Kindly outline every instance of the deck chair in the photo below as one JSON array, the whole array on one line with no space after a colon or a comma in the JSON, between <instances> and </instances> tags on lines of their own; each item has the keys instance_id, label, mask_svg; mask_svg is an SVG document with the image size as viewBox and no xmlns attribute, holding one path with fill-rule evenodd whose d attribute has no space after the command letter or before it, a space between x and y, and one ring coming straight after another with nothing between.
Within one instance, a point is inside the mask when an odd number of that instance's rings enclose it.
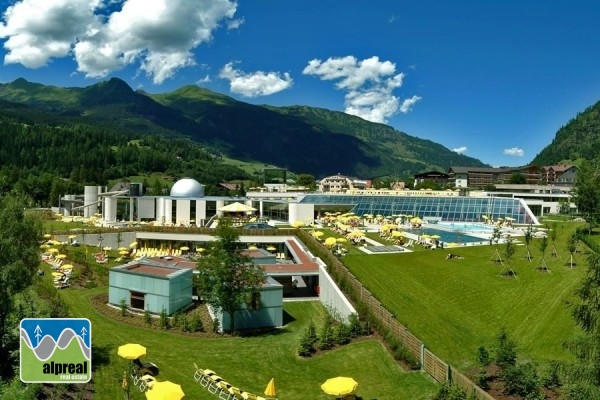
<instances>
[{"instance_id":1,"label":"deck chair","mask_svg":"<svg viewBox=\"0 0 600 400\"><path fill-rule=\"evenodd\" d=\"M229 388L233 386L227 382L223 381L221 381L217 384L220 386L219 397L220 399L225 400L231 400L233 395L229 392Z\"/></svg>"},{"instance_id":2,"label":"deck chair","mask_svg":"<svg viewBox=\"0 0 600 400\"><path fill-rule=\"evenodd\" d=\"M231 387L229 390L229 391L234 397L232 398L239 399L243 399L243 394L242 390L236 387Z\"/></svg>"},{"instance_id":3,"label":"deck chair","mask_svg":"<svg viewBox=\"0 0 600 400\"><path fill-rule=\"evenodd\" d=\"M252 393L245 392L241 394L244 400L257 400L257 395L256 395Z\"/></svg>"},{"instance_id":4,"label":"deck chair","mask_svg":"<svg viewBox=\"0 0 600 400\"><path fill-rule=\"evenodd\" d=\"M194 375L194 380L199 383L200 383L204 375L202 370L198 367L196 363L194 363L195 370Z\"/></svg>"},{"instance_id":5,"label":"deck chair","mask_svg":"<svg viewBox=\"0 0 600 400\"><path fill-rule=\"evenodd\" d=\"M146 391L146 389L150 388L154 385L155 381L154 377L150 375L143 375L140 380L139 383L139 388L140 392L142 392Z\"/></svg>"}]
</instances>

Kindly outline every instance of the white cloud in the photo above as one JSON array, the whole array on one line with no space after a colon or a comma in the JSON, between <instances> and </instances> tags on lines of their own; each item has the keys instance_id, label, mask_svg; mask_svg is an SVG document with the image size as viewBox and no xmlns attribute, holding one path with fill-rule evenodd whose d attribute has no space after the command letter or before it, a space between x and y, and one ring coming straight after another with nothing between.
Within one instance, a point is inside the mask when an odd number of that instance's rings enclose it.
<instances>
[{"instance_id":1,"label":"white cloud","mask_svg":"<svg viewBox=\"0 0 600 400\"><path fill-rule=\"evenodd\" d=\"M524 150L517 147L511 147L513 148L504 149L503 154L506 155L512 156L516 156L520 157L524 155Z\"/></svg>"},{"instance_id":2,"label":"white cloud","mask_svg":"<svg viewBox=\"0 0 600 400\"><path fill-rule=\"evenodd\" d=\"M282 75L277 72L268 72L258 71L251 73L247 73L233 68L233 63L228 63L220 70L219 77L230 81L230 91L246 97L253 97L270 95L281 91L287 89L292 86L293 81L288 72Z\"/></svg>"},{"instance_id":3,"label":"white cloud","mask_svg":"<svg viewBox=\"0 0 600 400\"><path fill-rule=\"evenodd\" d=\"M199 84L204 83L208 83L212 82L212 80L208 74L203 78L200 79L195 83Z\"/></svg>"},{"instance_id":4,"label":"white cloud","mask_svg":"<svg viewBox=\"0 0 600 400\"><path fill-rule=\"evenodd\" d=\"M139 63L139 70L145 72L157 85L171 77L178 69L196 64L191 50L211 40L213 31L219 28L222 20L228 21L233 18L238 4L232 0L215 0L208 2L195 2L183 0L123 0L121 9L105 15L99 14L109 12L106 7L108 0L23 0L7 8L3 16L4 23L0 24L0 37L7 39L3 45L7 51L4 64L19 63L29 68L43 67L53 58L73 56L77 64L77 70L87 77L101 78L132 63Z\"/></svg>"},{"instance_id":5,"label":"white cloud","mask_svg":"<svg viewBox=\"0 0 600 400\"><path fill-rule=\"evenodd\" d=\"M416 96L402 100L398 97L394 96L393 91L403 85L404 73L396 73L396 65L389 61L381 61L376 56L358 61L354 56L330 58L325 61L317 59L310 60L304 69L303 74L316 76L323 80L337 80L336 87L347 92L345 98L345 112L373 122L386 123L388 118L400 112L407 113L422 97Z\"/></svg>"},{"instance_id":6,"label":"white cloud","mask_svg":"<svg viewBox=\"0 0 600 400\"><path fill-rule=\"evenodd\" d=\"M457 153L460 154L465 154L467 152L468 148L465 146L462 146L452 149L452 151Z\"/></svg>"},{"instance_id":7,"label":"white cloud","mask_svg":"<svg viewBox=\"0 0 600 400\"><path fill-rule=\"evenodd\" d=\"M245 21L245 19L243 18L240 18L236 19L232 19L227 22L227 29L229 29L230 30L239 28Z\"/></svg>"}]
</instances>

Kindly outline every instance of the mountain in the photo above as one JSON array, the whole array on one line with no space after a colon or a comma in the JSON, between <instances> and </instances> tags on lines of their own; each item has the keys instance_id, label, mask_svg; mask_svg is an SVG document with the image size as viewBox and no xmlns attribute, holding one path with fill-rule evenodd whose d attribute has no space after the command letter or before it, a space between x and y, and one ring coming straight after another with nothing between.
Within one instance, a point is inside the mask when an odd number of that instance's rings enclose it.
<instances>
[{"instance_id":1,"label":"mountain","mask_svg":"<svg viewBox=\"0 0 600 400\"><path fill-rule=\"evenodd\" d=\"M151 94L133 90L122 80L115 78L83 88L62 88L34 83L21 79L0 86L0 100L28 106L48 115L54 120L83 121L96 126L115 127L141 135L152 134L190 138L206 147L238 160L273 164L300 173L310 173L318 177L339 173L365 178L388 175L406 177L429 170L447 170L451 165L472 166L486 166L480 161L454 152L435 142L414 137L385 125L370 122L344 113L306 106L278 107L250 104L195 86L185 86L169 93Z\"/></svg>"},{"instance_id":2,"label":"mountain","mask_svg":"<svg viewBox=\"0 0 600 400\"><path fill-rule=\"evenodd\" d=\"M582 112L572 119L564 126L559 129L551 143L547 146L533 159L532 164L543 166L544 165L554 165L565 162L572 163L580 158L591 160L597 157L600 146L600 101Z\"/></svg>"}]
</instances>

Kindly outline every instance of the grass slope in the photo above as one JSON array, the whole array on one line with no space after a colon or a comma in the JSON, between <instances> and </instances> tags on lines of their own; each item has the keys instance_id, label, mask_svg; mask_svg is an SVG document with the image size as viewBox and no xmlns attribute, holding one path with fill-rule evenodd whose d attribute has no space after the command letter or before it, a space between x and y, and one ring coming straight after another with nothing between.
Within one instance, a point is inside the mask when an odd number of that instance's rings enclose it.
<instances>
[{"instance_id":1,"label":"grass slope","mask_svg":"<svg viewBox=\"0 0 600 400\"><path fill-rule=\"evenodd\" d=\"M278 333L249 338L235 337L226 337L214 339L202 339L142 328L133 328L105 317L91 307L90 298L93 294L102 293L107 288L98 288L93 290L70 289L62 292L63 297L70 307L72 316L89 318L92 323L93 335L95 399L116 399L123 395L120 384L127 362L116 355L118 346L130 342L143 344L148 350L146 360L154 362L161 368L158 380L170 380L181 385L188 399L217 399L193 380L194 362L204 368L213 369L231 383L245 390L261 394L270 379L275 376L279 399L331 399L320 390L320 384L327 378L342 375L353 376L359 383L358 394L366 399L428 399L436 390L436 385L423 373L404 373L380 343L375 340L364 340L309 359L301 359L295 355L301 336L312 319L318 327L325 311L319 303L285 303L285 309L294 320ZM144 398L143 394L136 390L131 393L133 400Z\"/></svg>"},{"instance_id":2,"label":"grass slope","mask_svg":"<svg viewBox=\"0 0 600 400\"><path fill-rule=\"evenodd\" d=\"M494 247L487 246L456 248L438 251L416 251L410 254L364 255L349 254L344 261L350 270L387 308L437 355L454 366L464 370L474 366L477 348L481 345L492 348L501 327L505 327L510 336L518 342L520 355L543 363L552 359L568 359L571 355L563 349L562 343L576 331L569 307L575 288L585 272L585 255L576 255L578 266L573 270L564 265L569 255L566 249L566 239L576 224L561 224L558 229L557 247L560 258L553 257L551 240L545 254L550 273L539 272L536 268L540 263L539 240L535 239L530 248L535 259L530 262L526 260L525 246L517 246L511 264L519 279L498 276L503 267L491 260L495 253ZM444 260L448 252L463 256L464 259ZM504 246L500 244L499 251L503 257Z\"/></svg>"}]
</instances>

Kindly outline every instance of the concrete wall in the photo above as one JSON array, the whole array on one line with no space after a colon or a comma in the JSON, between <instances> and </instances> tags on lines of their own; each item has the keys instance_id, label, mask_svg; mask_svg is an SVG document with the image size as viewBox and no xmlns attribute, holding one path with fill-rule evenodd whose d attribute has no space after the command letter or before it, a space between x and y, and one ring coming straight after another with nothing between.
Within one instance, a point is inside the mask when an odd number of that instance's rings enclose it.
<instances>
[{"instance_id":1,"label":"concrete wall","mask_svg":"<svg viewBox=\"0 0 600 400\"><path fill-rule=\"evenodd\" d=\"M348 317L352 314L357 314L357 312L349 301L344 295L327 272L324 266L320 265L319 268L319 286L320 290L319 295L319 299L324 306L332 315L335 319L344 322L348 322Z\"/></svg>"},{"instance_id":2,"label":"concrete wall","mask_svg":"<svg viewBox=\"0 0 600 400\"><path fill-rule=\"evenodd\" d=\"M247 309L238 311L234 314L235 322L235 329L239 330L263 328L274 327L279 327L283 325L283 286L278 283L272 278L268 278L270 285L262 288L260 292L260 309L252 311ZM230 319L228 314L224 314L220 312L215 312L216 318L220 321L220 325L223 330L228 330L230 326Z\"/></svg>"},{"instance_id":3,"label":"concrete wall","mask_svg":"<svg viewBox=\"0 0 600 400\"><path fill-rule=\"evenodd\" d=\"M130 298L130 291L145 293L145 306L148 311L155 313L160 313L164 308L169 315L186 306L192 302L192 270L185 274L170 279L153 276L146 276L127 273L114 269L109 271L109 303L114 305L119 306L122 299L125 299L127 305L131 307Z\"/></svg>"}]
</instances>

